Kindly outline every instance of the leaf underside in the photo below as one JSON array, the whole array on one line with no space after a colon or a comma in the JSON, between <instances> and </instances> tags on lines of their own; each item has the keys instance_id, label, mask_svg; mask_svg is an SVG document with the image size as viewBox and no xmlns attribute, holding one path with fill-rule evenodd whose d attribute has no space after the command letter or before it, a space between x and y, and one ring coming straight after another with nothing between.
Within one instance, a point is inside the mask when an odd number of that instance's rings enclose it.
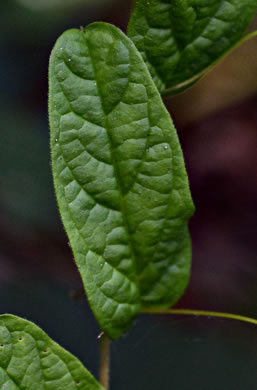
<instances>
[{"instance_id":1,"label":"leaf underside","mask_svg":"<svg viewBox=\"0 0 257 390\"><path fill-rule=\"evenodd\" d=\"M53 50L50 61L49 113L50 119L52 164L55 189L62 219L72 247L75 260L81 274L91 307L102 329L112 338L117 338L128 328L142 307L167 307L176 302L183 292L189 278L191 252L187 221L193 212L193 208L182 153L174 127L144 62L132 42L116 27L103 23L95 23L82 30L69 30L59 38Z\"/></svg>"},{"instance_id":2,"label":"leaf underside","mask_svg":"<svg viewBox=\"0 0 257 390\"><path fill-rule=\"evenodd\" d=\"M26 320L10 315L0 315L0 388L4 390L76 390L104 390L103 388L77 359L50 339L47 334L34 324Z\"/></svg>"},{"instance_id":3,"label":"leaf underside","mask_svg":"<svg viewBox=\"0 0 257 390\"><path fill-rule=\"evenodd\" d=\"M242 37L248 25L256 12L257 0L139 0L131 17L128 29L128 35L133 41L144 59L159 90L169 94L176 93L176 86L179 86L209 67L233 47ZM189 86L193 84L189 82Z\"/></svg>"}]
</instances>

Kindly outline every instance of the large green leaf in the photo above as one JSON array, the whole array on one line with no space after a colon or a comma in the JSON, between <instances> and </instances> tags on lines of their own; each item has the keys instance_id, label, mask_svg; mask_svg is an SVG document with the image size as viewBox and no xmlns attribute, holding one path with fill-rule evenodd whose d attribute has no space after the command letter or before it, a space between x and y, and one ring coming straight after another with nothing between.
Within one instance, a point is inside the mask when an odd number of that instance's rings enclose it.
<instances>
[{"instance_id":1,"label":"large green leaf","mask_svg":"<svg viewBox=\"0 0 257 390\"><path fill-rule=\"evenodd\" d=\"M45 332L31 322L12 315L0 315L0 388L4 390L71 390L79 389L84 390L104 390L103 388L80 362L78 359L51 340Z\"/></svg>"},{"instance_id":2,"label":"large green leaf","mask_svg":"<svg viewBox=\"0 0 257 390\"><path fill-rule=\"evenodd\" d=\"M198 74L215 62L234 46L241 38L256 11L257 0L139 0L132 15L128 28L128 36L132 39L148 66L154 80L160 92L170 88L170 91L164 91L171 94L188 86L199 79Z\"/></svg>"},{"instance_id":3,"label":"large green leaf","mask_svg":"<svg viewBox=\"0 0 257 390\"><path fill-rule=\"evenodd\" d=\"M187 222L193 210L182 153L175 129L143 60L132 42L119 30L113 26L102 23L95 23L83 30L69 30L59 38L53 50L50 61L50 93L49 98L52 162L55 188L61 214L92 309L100 325L111 338L115 338L128 328L142 306L167 307L176 302L183 292L189 278L191 253Z\"/></svg>"}]
</instances>

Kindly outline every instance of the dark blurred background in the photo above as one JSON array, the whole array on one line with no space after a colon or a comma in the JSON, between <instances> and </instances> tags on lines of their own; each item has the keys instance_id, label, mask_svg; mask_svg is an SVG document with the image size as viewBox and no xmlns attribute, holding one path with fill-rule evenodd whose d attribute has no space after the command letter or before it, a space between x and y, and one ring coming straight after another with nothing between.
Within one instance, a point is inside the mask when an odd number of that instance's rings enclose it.
<instances>
[{"instance_id":1,"label":"dark blurred background","mask_svg":"<svg viewBox=\"0 0 257 390\"><path fill-rule=\"evenodd\" d=\"M79 299L81 283L57 210L51 176L47 103L47 74L50 51L59 35L68 28L84 26L93 21L111 22L125 31L131 6L129 0L9 0L0 2L0 92L1 96L0 191L0 313L8 312L22 316L37 323L54 339L79 357L92 372L97 375L99 341L97 337L100 331L91 313L85 298ZM164 100L177 127L185 156L196 212L190 223L193 246L192 277L188 288L178 307L224 311L257 317L257 72L257 39L250 41L233 53L195 86L182 95ZM113 344L112 365L112 389L173 389L188 390L196 387L200 390L249 390L257 387L257 327L226 320L144 315L140 317L132 331Z\"/></svg>"}]
</instances>

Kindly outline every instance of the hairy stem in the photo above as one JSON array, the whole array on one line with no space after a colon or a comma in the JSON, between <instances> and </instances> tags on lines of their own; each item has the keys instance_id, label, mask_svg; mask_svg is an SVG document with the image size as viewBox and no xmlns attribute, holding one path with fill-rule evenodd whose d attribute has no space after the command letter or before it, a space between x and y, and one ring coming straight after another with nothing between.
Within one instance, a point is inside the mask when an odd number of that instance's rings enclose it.
<instances>
[{"instance_id":1,"label":"hairy stem","mask_svg":"<svg viewBox=\"0 0 257 390\"><path fill-rule=\"evenodd\" d=\"M169 309L165 310L159 309L143 309L142 311L143 313L156 314L174 314L187 315L204 316L229 319L241 321L254 324L255 325L257 325L257 319L255 319L248 317L240 315L228 313L219 312L211 311L198 310L182 309Z\"/></svg>"},{"instance_id":2,"label":"hairy stem","mask_svg":"<svg viewBox=\"0 0 257 390\"><path fill-rule=\"evenodd\" d=\"M99 378L100 382L105 389L108 390L109 388L109 374L110 354L110 341L108 337L104 334L100 335L101 339L100 340L100 363Z\"/></svg>"}]
</instances>

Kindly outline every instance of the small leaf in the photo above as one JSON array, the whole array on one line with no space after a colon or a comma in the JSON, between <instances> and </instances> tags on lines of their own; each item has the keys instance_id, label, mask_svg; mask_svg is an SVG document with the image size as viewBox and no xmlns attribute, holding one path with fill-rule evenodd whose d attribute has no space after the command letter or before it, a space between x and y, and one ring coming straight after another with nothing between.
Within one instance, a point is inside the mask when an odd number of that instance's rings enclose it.
<instances>
[{"instance_id":1,"label":"small leaf","mask_svg":"<svg viewBox=\"0 0 257 390\"><path fill-rule=\"evenodd\" d=\"M119 30L113 26L102 23L94 23L83 30L71 30L64 33L58 40L52 52L50 63L50 83L49 106L53 176L60 211L92 309L101 327L112 338L117 338L129 327L142 306L167 307L176 302L183 292L189 278L191 252L187 221L192 214L193 208L182 153L174 126L144 63L133 43Z\"/></svg>"},{"instance_id":2,"label":"small leaf","mask_svg":"<svg viewBox=\"0 0 257 390\"><path fill-rule=\"evenodd\" d=\"M214 1L206 0L139 0L132 15L128 28L128 35L133 41L143 57L159 90L163 91L169 89L165 94L171 94L176 93L176 87L185 89L188 80L188 86L192 86L192 77L197 81L201 72L215 62L233 47L242 37L248 25L256 12L257 0L218 0Z\"/></svg>"},{"instance_id":3,"label":"small leaf","mask_svg":"<svg viewBox=\"0 0 257 390\"><path fill-rule=\"evenodd\" d=\"M0 315L0 388L4 390L56 390L62 389L69 390L104 390L103 388L80 362L78 359L51 340L46 333L33 323L18 317L11 315Z\"/></svg>"}]
</instances>

